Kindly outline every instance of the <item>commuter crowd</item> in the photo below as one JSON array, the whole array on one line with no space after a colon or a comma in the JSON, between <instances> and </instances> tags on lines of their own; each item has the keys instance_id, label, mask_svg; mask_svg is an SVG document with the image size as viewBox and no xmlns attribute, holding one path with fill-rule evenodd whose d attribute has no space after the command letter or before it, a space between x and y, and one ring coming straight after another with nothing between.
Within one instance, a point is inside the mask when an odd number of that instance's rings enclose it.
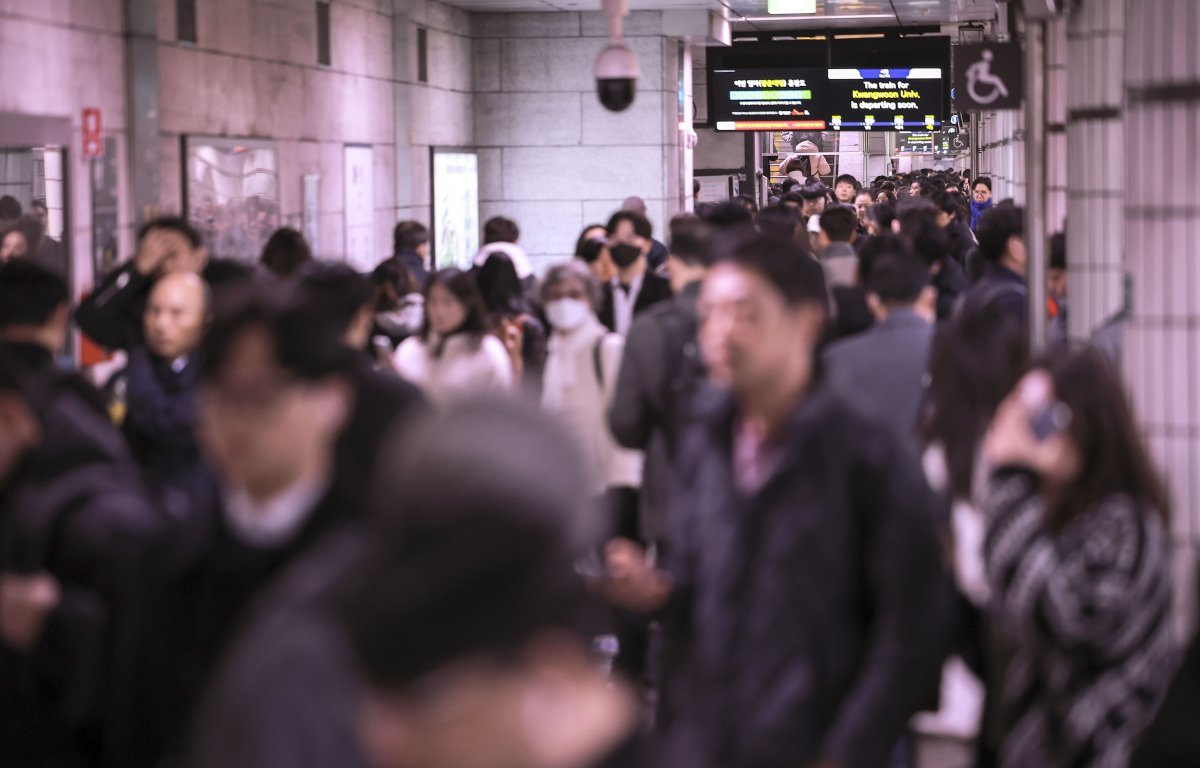
<instances>
[{"instance_id":1,"label":"commuter crowd","mask_svg":"<svg viewBox=\"0 0 1200 768\"><path fill-rule=\"evenodd\" d=\"M799 162L762 208L742 197L674 217L659 241L639 197L579 234L573 259L534 268L515 220L491 218L467 270L430 264L428 229L414 220L395 226L393 253L368 274L315 258L300 232L277 230L254 265L209 253L187 220L163 216L141 227L135 252L74 307L55 246L29 218L0 199L0 764L0 766L527 768L1110 768L1200 766L1198 646L1177 647L1171 632L1170 502L1129 409L1107 330L1090 345L1068 343L1065 235L1054 237L1047 289L1051 351L1030 355L1024 212L1010 201L993 202L989 178L928 171L861 182L843 174L830 190ZM123 361L103 382L61 362L72 326Z\"/></svg>"}]
</instances>

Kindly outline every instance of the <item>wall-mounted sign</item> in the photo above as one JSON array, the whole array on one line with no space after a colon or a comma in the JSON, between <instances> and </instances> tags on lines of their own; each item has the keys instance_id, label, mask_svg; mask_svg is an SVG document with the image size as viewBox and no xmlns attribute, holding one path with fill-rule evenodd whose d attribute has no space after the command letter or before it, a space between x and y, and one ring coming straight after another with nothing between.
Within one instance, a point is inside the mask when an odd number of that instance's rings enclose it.
<instances>
[{"instance_id":1,"label":"wall-mounted sign","mask_svg":"<svg viewBox=\"0 0 1200 768\"><path fill-rule=\"evenodd\" d=\"M83 110L82 117L83 151L83 158L88 159L100 158L104 153L105 147L102 138L102 122L100 108L88 108Z\"/></svg>"},{"instance_id":2,"label":"wall-mounted sign","mask_svg":"<svg viewBox=\"0 0 1200 768\"><path fill-rule=\"evenodd\" d=\"M479 248L479 203L478 156L472 150L433 148L432 153L432 184L433 264L439 269L450 267L469 269Z\"/></svg>"},{"instance_id":3,"label":"wall-mounted sign","mask_svg":"<svg viewBox=\"0 0 1200 768\"><path fill-rule=\"evenodd\" d=\"M359 272L371 272L382 258L374 251L373 235L374 219L373 188L373 151L371 146L348 145L344 147L345 262Z\"/></svg>"},{"instance_id":4,"label":"wall-mounted sign","mask_svg":"<svg viewBox=\"0 0 1200 768\"><path fill-rule=\"evenodd\" d=\"M1021 47L1019 43L993 43L986 43L957 45L954 49L954 100L959 109L982 111L1017 109L1021 107L1023 88Z\"/></svg>"}]
</instances>

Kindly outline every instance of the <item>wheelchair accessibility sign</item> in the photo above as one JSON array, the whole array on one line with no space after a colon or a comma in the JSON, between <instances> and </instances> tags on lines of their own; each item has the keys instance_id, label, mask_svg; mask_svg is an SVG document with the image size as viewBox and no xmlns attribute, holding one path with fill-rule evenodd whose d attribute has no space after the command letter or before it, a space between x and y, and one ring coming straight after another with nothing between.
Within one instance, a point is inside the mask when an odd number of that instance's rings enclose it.
<instances>
[{"instance_id":1,"label":"wheelchair accessibility sign","mask_svg":"<svg viewBox=\"0 0 1200 768\"><path fill-rule=\"evenodd\" d=\"M1019 43L979 43L954 46L954 101L958 109L971 111L1017 109L1021 106L1023 84L1021 47Z\"/></svg>"}]
</instances>

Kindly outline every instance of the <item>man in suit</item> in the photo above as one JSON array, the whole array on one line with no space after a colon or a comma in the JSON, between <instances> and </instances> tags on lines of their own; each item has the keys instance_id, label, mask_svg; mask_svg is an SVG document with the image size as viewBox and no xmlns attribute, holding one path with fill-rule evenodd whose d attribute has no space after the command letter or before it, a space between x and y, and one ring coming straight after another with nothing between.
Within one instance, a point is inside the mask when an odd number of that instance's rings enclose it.
<instances>
[{"instance_id":1,"label":"man in suit","mask_svg":"<svg viewBox=\"0 0 1200 768\"><path fill-rule=\"evenodd\" d=\"M923 260L912 252L900 238L892 235L882 235L871 244L871 268L866 281L867 303L877 322L870 330L832 344L823 354L831 382L866 410L871 411L911 445L923 392L929 353L934 331L933 320L937 295L929 283L929 272Z\"/></svg>"},{"instance_id":2,"label":"man in suit","mask_svg":"<svg viewBox=\"0 0 1200 768\"><path fill-rule=\"evenodd\" d=\"M618 271L617 276L605 287L600 319L610 330L623 336L628 335L634 317L655 304L672 296L670 281L648 270L648 256L652 247L652 225L646 217L634 211L622 210L613 215L606 228L609 242L609 250Z\"/></svg>"}]
</instances>

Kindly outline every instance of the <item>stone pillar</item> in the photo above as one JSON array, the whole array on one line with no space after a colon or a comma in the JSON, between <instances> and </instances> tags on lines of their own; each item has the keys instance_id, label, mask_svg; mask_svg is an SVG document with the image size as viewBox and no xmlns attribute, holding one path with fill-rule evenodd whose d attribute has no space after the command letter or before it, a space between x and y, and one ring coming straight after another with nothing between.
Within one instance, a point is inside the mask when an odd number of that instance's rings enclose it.
<instances>
[{"instance_id":1,"label":"stone pillar","mask_svg":"<svg viewBox=\"0 0 1200 768\"><path fill-rule=\"evenodd\" d=\"M1088 338L1123 308L1123 277L1124 221L1121 208L1122 188L1131 180L1121 170L1123 152L1130 149L1125 140L1121 75L1125 53L1123 39L1125 0L1097 0L1080 5L1067 22L1067 57L1070 76L1067 94L1068 256L1070 282L1069 334L1074 338Z\"/></svg>"},{"instance_id":2,"label":"stone pillar","mask_svg":"<svg viewBox=\"0 0 1200 768\"><path fill-rule=\"evenodd\" d=\"M1124 367L1139 419L1168 481L1174 507L1172 525L1179 602L1184 617L1194 619L1197 602L1194 562L1200 539L1200 263L1200 98L1200 64L1194 32L1200 28L1200 4L1184 0L1109 1L1085 3L1116 29L1124 23L1124 64L1093 58L1093 66L1107 67L1114 82L1125 72L1125 141L1120 144L1131 172L1113 171L1115 186L1123 189L1124 263L1133 280L1132 314L1125 334Z\"/></svg>"}]
</instances>

